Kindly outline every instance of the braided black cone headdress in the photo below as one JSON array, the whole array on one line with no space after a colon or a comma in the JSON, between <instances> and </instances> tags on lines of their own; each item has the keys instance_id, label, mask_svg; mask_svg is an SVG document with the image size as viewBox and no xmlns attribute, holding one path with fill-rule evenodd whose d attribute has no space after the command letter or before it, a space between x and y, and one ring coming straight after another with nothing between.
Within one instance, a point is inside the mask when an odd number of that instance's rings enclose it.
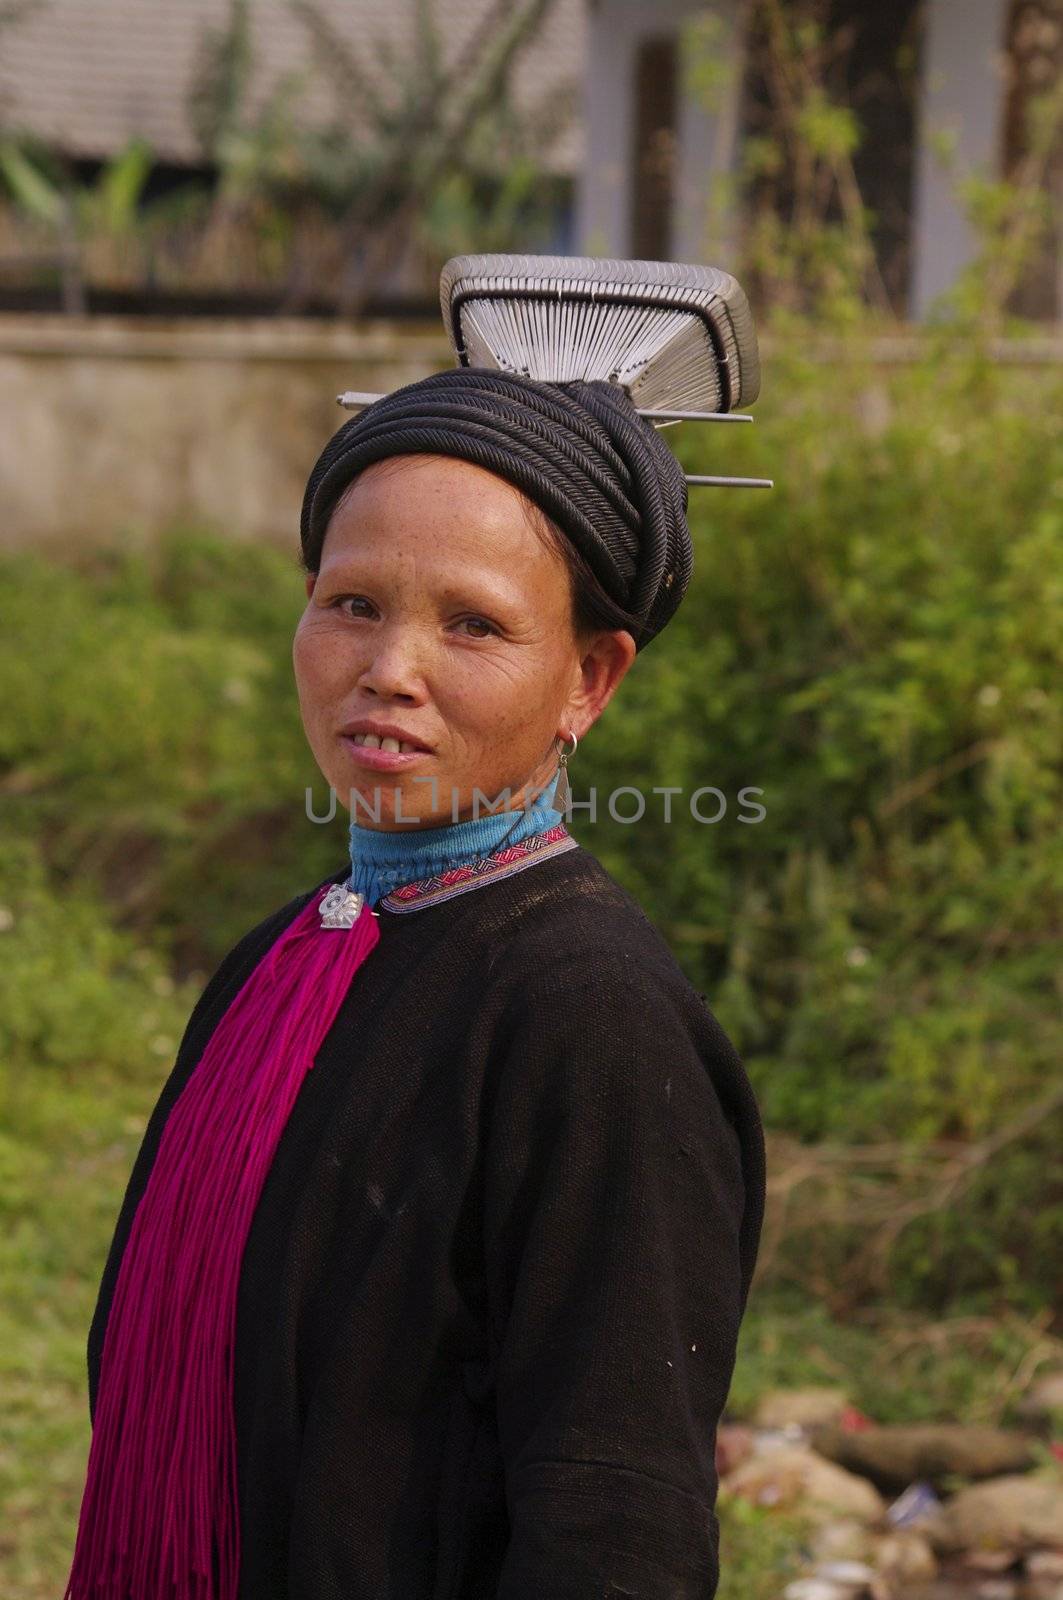
<instances>
[{"instance_id":1,"label":"braided black cone headdress","mask_svg":"<svg viewBox=\"0 0 1063 1600\"><path fill-rule=\"evenodd\" d=\"M612 600L632 618L636 648L642 649L671 620L688 586L693 562L684 472L648 417L721 415L756 396L760 383L755 334L743 292L733 278L712 269L661 263L486 256L454 259L443 269L441 292L444 320L461 365L379 397L341 396L341 402L365 407L328 442L309 476L301 513L302 554L307 570L317 572L329 519L346 488L367 466L391 456L433 454L464 459L510 482L546 513L570 540ZM646 405L708 403L710 413L640 411L635 396ZM693 479L701 482L762 483L767 480Z\"/></svg>"}]
</instances>

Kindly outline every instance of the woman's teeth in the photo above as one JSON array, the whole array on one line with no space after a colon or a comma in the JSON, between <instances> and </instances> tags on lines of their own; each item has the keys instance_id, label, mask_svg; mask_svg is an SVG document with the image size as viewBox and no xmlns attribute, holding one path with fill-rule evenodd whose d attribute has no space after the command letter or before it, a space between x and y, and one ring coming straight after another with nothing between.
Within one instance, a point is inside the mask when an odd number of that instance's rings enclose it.
<instances>
[{"instance_id":1,"label":"woman's teeth","mask_svg":"<svg viewBox=\"0 0 1063 1600\"><path fill-rule=\"evenodd\" d=\"M396 752L413 752L417 747L409 743L388 737L381 738L370 734L357 734L352 737L355 744L371 748L379 748L385 751Z\"/></svg>"}]
</instances>

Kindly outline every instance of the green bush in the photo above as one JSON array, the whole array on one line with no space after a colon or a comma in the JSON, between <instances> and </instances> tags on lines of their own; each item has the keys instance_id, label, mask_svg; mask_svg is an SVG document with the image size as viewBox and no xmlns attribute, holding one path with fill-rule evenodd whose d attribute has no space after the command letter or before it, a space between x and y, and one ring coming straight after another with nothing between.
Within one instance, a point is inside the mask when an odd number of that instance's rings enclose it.
<instances>
[{"instance_id":1,"label":"green bush","mask_svg":"<svg viewBox=\"0 0 1063 1600\"><path fill-rule=\"evenodd\" d=\"M49 1070L66 1086L91 1074L98 1083L111 1075L136 1077L138 1063L151 1065L174 1055L195 994L193 984L176 985L159 954L116 927L102 904L75 879L58 880L48 873L35 845L29 839L6 840L0 863L0 1084L9 1100L20 1095L27 1105L34 1102Z\"/></svg>"},{"instance_id":2,"label":"green bush","mask_svg":"<svg viewBox=\"0 0 1063 1600\"><path fill-rule=\"evenodd\" d=\"M121 925L165 945L181 969L210 969L247 927L302 888L304 875L321 878L343 861L343 829L311 825L305 816L305 787L319 777L301 729L291 670L291 635L305 599L295 562L269 547L237 545L198 530L176 529L154 552L125 552L120 545L86 555L76 567L21 553L0 563L5 629L0 645L0 676L8 709L0 735L0 775L9 827L39 842L57 879L87 884L110 903Z\"/></svg>"}]
</instances>

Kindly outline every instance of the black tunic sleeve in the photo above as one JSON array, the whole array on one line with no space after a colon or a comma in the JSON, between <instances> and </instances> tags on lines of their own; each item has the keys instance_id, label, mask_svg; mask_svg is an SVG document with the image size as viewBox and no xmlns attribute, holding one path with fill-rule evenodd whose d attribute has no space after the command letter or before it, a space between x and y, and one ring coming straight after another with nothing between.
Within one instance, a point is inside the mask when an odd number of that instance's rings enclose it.
<instances>
[{"instance_id":1,"label":"black tunic sleeve","mask_svg":"<svg viewBox=\"0 0 1063 1600\"><path fill-rule=\"evenodd\" d=\"M752 1088L729 1040L676 965L623 948L539 973L517 1001L501 1055L486 1147L485 1240L499 1430L511 1532L497 1600L631 1600L712 1600L719 1578L715 1435L733 1374L737 1338L756 1256L763 1210L763 1135Z\"/></svg>"}]
</instances>

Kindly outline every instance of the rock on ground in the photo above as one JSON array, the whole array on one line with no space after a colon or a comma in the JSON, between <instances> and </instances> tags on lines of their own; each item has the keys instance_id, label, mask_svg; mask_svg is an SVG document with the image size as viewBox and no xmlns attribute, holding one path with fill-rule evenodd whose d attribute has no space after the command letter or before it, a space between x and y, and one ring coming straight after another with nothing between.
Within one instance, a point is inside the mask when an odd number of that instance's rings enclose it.
<instances>
[{"instance_id":1,"label":"rock on ground","mask_svg":"<svg viewBox=\"0 0 1063 1600\"><path fill-rule=\"evenodd\" d=\"M920 1530L901 1528L887 1534L877 1540L872 1558L877 1569L896 1584L902 1593L906 1584L929 1581L937 1575L938 1564L929 1541Z\"/></svg>"},{"instance_id":2,"label":"rock on ground","mask_svg":"<svg viewBox=\"0 0 1063 1600\"><path fill-rule=\"evenodd\" d=\"M878 1522L885 1514L885 1502L871 1484L822 1457L806 1446L780 1446L756 1455L743 1462L720 1483L719 1498L734 1497L743 1498L762 1506L786 1505L806 1511L814 1520L847 1516L868 1523Z\"/></svg>"},{"instance_id":3,"label":"rock on ground","mask_svg":"<svg viewBox=\"0 0 1063 1600\"><path fill-rule=\"evenodd\" d=\"M780 1389L769 1391L759 1399L752 1421L759 1428L782 1429L792 1425L808 1428L837 1422L849 1403L848 1395L839 1388L810 1386L798 1389Z\"/></svg>"},{"instance_id":4,"label":"rock on ground","mask_svg":"<svg viewBox=\"0 0 1063 1600\"><path fill-rule=\"evenodd\" d=\"M1056 1415L1063 1415L1063 1371L1048 1372L1036 1380L1019 1402L1017 1408L1020 1415L1037 1425L1048 1425Z\"/></svg>"},{"instance_id":5,"label":"rock on ground","mask_svg":"<svg viewBox=\"0 0 1063 1600\"><path fill-rule=\"evenodd\" d=\"M1037 1463L1035 1440L1023 1433L961 1424L892 1425L849 1431L831 1425L815 1429L811 1439L816 1451L849 1471L868 1478L886 1494L898 1493L915 1480L925 1480L939 1487L949 1475L978 1480L1024 1471Z\"/></svg>"},{"instance_id":6,"label":"rock on ground","mask_svg":"<svg viewBox=\"0 0 1063 1600\"><path fill-rule=\"evenodd\" d=\"M1024 1475L1001 1477L962 1489L920 1523L920 1530L925 1532L940 1553L985 1549L1012 1550L1022 1553L1036 1548L1063 1549L1063 1483Z\"/></svg>"}]
</instances>

